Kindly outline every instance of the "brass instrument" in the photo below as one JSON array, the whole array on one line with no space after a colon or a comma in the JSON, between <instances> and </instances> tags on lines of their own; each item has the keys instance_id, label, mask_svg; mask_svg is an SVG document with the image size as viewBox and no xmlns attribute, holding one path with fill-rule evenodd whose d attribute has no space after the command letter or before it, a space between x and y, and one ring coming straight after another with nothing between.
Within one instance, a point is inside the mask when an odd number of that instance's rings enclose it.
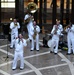
<instances>
[{"instance_id":1,"label":"brass instrument","mask_svg":"<svg viewBox=\"0 0 74 75\"><path fill-rule=\"evenodd\" d=\"M29 2L31 3L28 3L27 9L28 9L31 14L32 12L32 14L36 12L38 8L37 4L33 2Z\"/></svg>"},{"instance_id":2,"label":"brass instrument","mask_svg":"<svg viewBox=\"0 0 74 75\"><path fill-rule=\"evenodd\" d=\"M15 25L16 26L17 26L17 22L13 24Z\"/></svg>"},{"instance_id":3,"label":"brass instrument","mask_svg":"<svg viewBox=\"0 0 74 75\"><path fill-rule=\"evenodd\" d=\"M68 25L64 27L64 32L67 28L71 28L72 24L70 21Z\"/></svg>"},{"instance_id":4,"label":"brass instrument","mask_svg":"<svg viewBox=\"0 0 74 75\"><path fill-rule=\"evenodd\" d=\"M25 24L28 24L31 18L29 16L29 18L25 20Z\"/></svg>"},{"instance_id":5,"label":"brass instrument","mask_svg":"<svg viewBox=\"0 0 74 75\"><path fill-rule=\"evenodd\" d=\"M37 34L36 27L34 27L34 33L33 38L35 39Z\"/></svg>"},{"instance_id":6,"label":"brass instrument","mask_svg":"<svg viewBox=\"0 0 74 75\"><path fill-rule=\"evenodd\" d=\"M27 9L31 14L33 14L37 11L38 7L36 3L32 2L30 2L29 4L28 2ZM28 24L31 19L33 21L34 20L33 16L30 16L26 21L25 19L25 23Z\"/></svg>"},{"instance_id":7,"label":"brass instrument","mask_svg":"<svg viewBox=\"0 0 74 75\"><path fill-rule=\"evenodd\" d=\"M64 27L64 32L67 28L71 28L71 25L68 25Z\"/></svg>"}]
</instances>

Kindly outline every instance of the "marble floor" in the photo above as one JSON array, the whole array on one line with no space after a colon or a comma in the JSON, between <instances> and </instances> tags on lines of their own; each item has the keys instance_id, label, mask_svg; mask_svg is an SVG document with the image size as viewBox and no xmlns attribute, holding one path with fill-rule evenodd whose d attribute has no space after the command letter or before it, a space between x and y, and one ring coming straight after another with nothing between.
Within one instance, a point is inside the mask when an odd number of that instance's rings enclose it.
<instances>
[{"instance_id":1,"label":"marble floor","mask_svg":"<svg viewBox=\"0 0 74 75\"><path fill-rule=\"evenodd\" d=\"M60 49L57 55L56 55L52 53L50 53L50 48L42 47L40 44L40 49L39 51L33 50L35 51L30 51L30 42L28 42L28 46L24 49L24 62L25 68L22 70L19 69L19 63L20 63L18 59L17 69L16 70L12 70L11 67L12 67L12 63L14 55L14 49L10 49L9 47L10 43L9 41L7 45L7 40L5 39L0 39L0 75L74 75L74 55L66 55L67 51L61 50ZM5 56L6 58L8 53L8 57L6 60ZM42 39L43 38L40 38L40 42Z\"/></svg>"}]
</instances>

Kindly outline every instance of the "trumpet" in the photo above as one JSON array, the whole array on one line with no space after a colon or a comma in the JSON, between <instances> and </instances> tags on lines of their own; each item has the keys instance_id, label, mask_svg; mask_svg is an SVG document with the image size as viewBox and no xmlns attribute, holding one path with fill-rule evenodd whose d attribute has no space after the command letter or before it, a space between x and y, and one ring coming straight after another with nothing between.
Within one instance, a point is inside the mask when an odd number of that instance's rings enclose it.
<instances>
[{"instance_id":1,"label":"trumpet","mask_svg":"<svg viewBox=\"0 0 74 75\"><path fill-rule=\"evenodd\" d=\"M17 26L17 22L15 22L14 25Z\"/></svg>"},{"instance_id":2,"label":"trumpet","mask_svg":"<svg viewBox=\"0 0 74 75\"><path fill-rule=\"evenodd\" d=\"M71 25L68 25L64 27L64 32L67 28L71 28Z\"/></svg>"},{"instance_id":3,"label":"trumpet","mask_svg":"<svg viewBox=\"0 0 74 75\"><path fill-rule=\"evenodd\" d=\"M64 28L65 31L67 28L71 28L72 24L71 22L66 26Z\"/></svg>"}]
</instances>

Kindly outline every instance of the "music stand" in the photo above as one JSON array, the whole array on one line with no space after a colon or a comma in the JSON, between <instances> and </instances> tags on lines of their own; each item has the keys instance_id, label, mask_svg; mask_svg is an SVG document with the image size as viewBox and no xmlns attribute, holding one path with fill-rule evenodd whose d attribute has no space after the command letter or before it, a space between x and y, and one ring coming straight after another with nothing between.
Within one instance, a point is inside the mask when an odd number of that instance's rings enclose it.
<instances>
[{"instance_id":1,"label":"music stand","mask_svg":"<svg viewBox=\"0 0 74 75\"><path fill-rule=\"evenodd\" d=\"M5 58L4 56L5 60L5 61L9 58L8 53L8 35L6 35L7 43L7 54Z\"/></svg>"},{"instance_id":2,"label":"music stand","mask_svg":"<svg viewBox=\"0 0 74 75\"><path fill-rule=\"evenodd\" d=\"M8 54L8 41L9 29L9 24L7 23L6 22L3 26L3 32L5 36L6 40L7 39L6 43L7 41L6 45L7 43L7 53L6 57L4 57L6 62L6 59L7 61L9 57Z\"/></svg>"}]
</instances>

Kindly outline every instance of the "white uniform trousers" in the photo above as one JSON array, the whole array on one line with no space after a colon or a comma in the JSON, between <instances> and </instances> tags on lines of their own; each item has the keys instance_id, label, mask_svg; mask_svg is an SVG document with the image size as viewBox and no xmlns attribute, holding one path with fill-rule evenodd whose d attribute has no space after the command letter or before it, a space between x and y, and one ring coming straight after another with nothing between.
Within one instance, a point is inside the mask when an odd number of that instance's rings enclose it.
<instances>
[{"instance_id":1,"label":"white uniform trousers","mask_svg":"<svg viewBox=\"0 0 74 75\"><path fill-rule=\"evenodd\" d=\"M15 51L14 58L13 62L12 69L16 69L17 65L18 58L20 58L20 68L23 69L24 67L24 61L23 52L20 51L20 52Z\"/></svg>"},{"instance_id":2,"label":"white uniform trousers","mask_svg":"<svg viewBox=\"0 0 74 75\"><path fill-rule=\"evenodd\" d=\"M37 34L36 37L36 50L39 50L39 34Z\"/></svg>"},{"instance_id":3,"label":"white uniform trousers","mask_svg":"<svg viewBox=\"0 0 74 75\"><path fill-rule=\"evenodd\" d=\"M34 50L34 45L35 47L34 40L35 40L36 44L36 50L39 50L39 34L37 34L35 39L33 37L31 39L31 50Z\"/></svg>"},{"instance_id":4,"label":"white uniform trousers","mask_svg":"<svg viewBox=\"0 0 74 75\"><path fill-rule=\"evenodd\" d=\"M30 40L31 38L30 33L30 29L33 25L32 21L30 22L28 23L30 24L27 24L28 36Z\"/></svg>"},{"instance_id":5,"label":"white uniform trousers","mask_svg":"<svg viewBox=\"0 0 74 75\"><path fill-rule=\"evenodd\" d=\"M59 39L52 39L51 50L52 52L57 53L58 51L58 47Z\"/></svg>"},{"instance_id":6,"label":"white uniform trousers","mask_svg":"<svg viewBox=\"0 0 74 75\"><path fill-rule=\"evenodd\" d=\"M69 38L72 36L69 36L67 42L68 40L68 53L72 53L71 52L72 49L74 54L74 38Z\"/></svg>"},{"instance_id":7,"label":"white uniform trousers","mask_svg":"<svg viewBox=\"0 0 74 75\"><path fill-rule=\"evenodd\" d=\"M13 33L15 34L11 34L11 46L9 47L13 48L14 42L13 41L17 36L18 38L18 33Z\"/></svg>"}]
</instances>

